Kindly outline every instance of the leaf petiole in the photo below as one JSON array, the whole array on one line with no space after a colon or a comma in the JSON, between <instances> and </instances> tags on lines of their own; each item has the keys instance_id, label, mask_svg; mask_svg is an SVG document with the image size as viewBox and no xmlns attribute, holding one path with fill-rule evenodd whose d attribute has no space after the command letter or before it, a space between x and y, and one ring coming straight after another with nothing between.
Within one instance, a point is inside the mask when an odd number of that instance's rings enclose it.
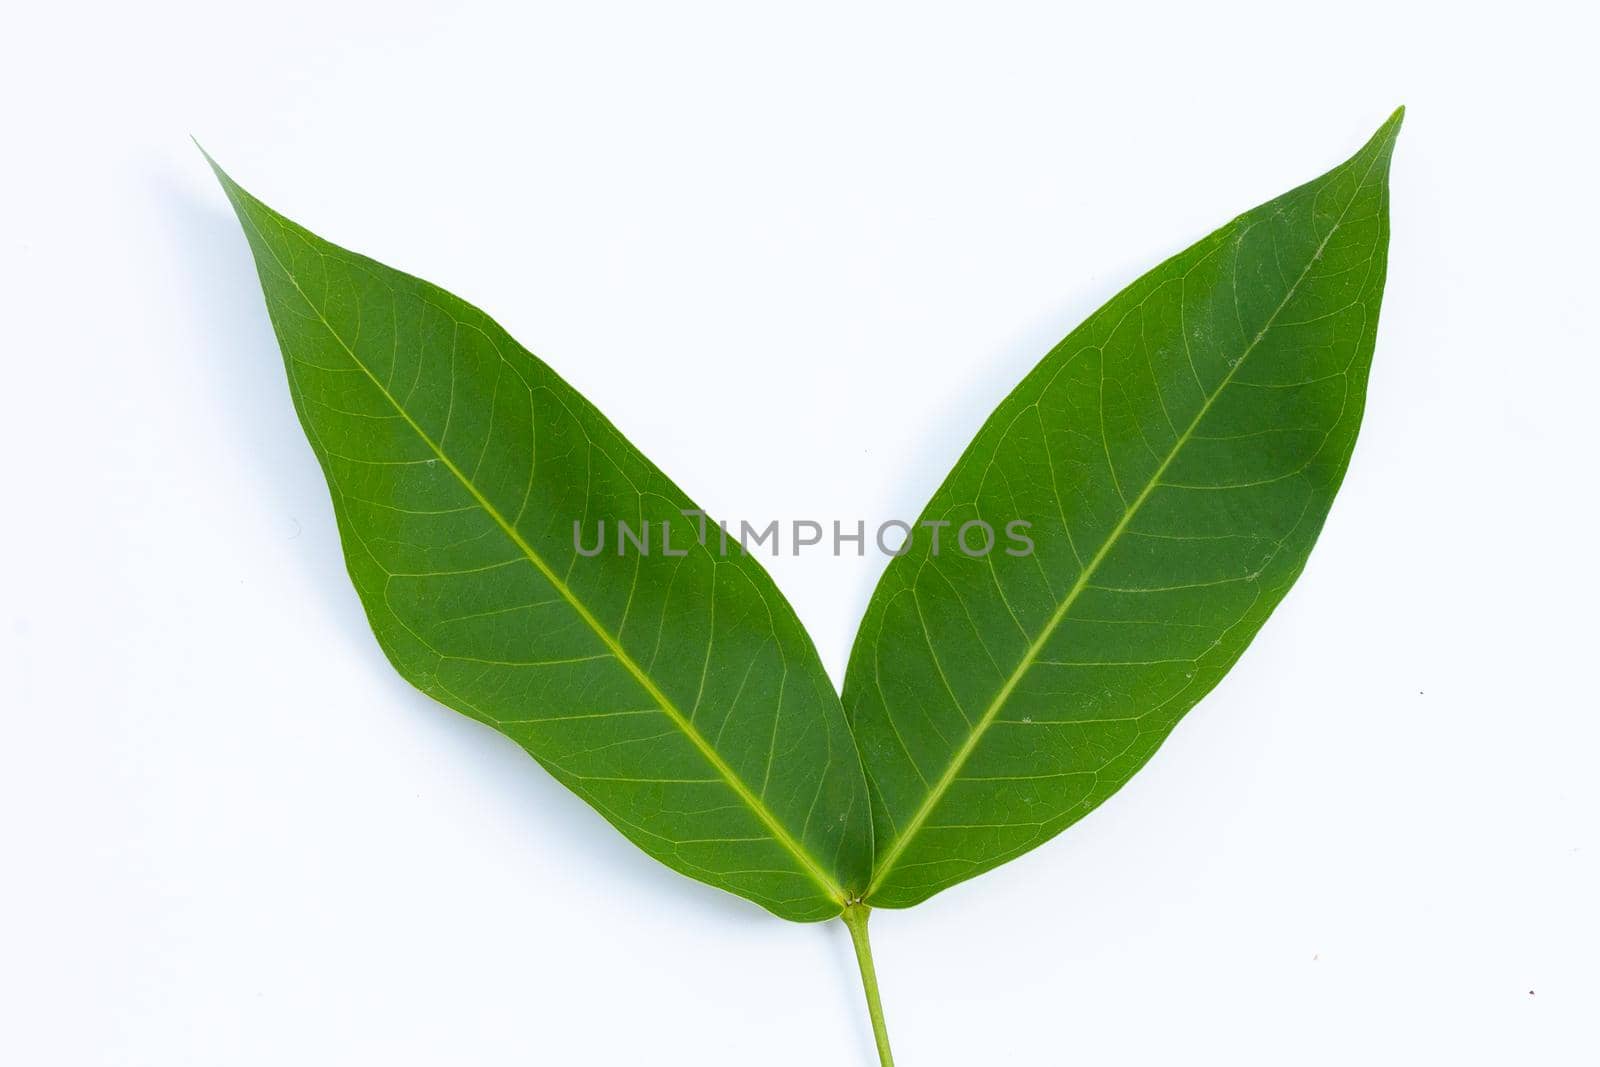
<instances>
[{"instance_id":1,"label":"leaf petiole","mask_svg":"<svg viewBox=\"0 0 1600 1067\"><path fill-rule=\"evenodd\" d=\"M881 1067L893 1067L893 1058L884 1019L867 927L871 908L864 903L856 902L846 906L841 916L850 932L861 974Z\"/></svg>"}]
</instances>

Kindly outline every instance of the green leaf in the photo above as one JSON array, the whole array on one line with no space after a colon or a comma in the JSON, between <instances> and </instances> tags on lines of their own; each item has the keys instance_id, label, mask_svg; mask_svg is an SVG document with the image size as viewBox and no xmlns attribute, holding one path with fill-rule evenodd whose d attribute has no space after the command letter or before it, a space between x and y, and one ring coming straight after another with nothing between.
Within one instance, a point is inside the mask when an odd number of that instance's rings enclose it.
<instances>
[{"instance_id":1,"label":"green leaf","mask_svg":"<svg viewBox=\"0 0 1600 1067\"><path fill-rule=\"evenodd\" d=\"M216 170L248 237L285 361L293 402L330 487L348 568L380 644L400 674L435 699L506 734L646 852L684 874L749 898L784 918L806 921L833 917L865 887L871 853L871 822L860 764L838 698L793 610L755 560L710 538L702 545L692 502L578 393L480 311L448 292L323 241L261 203ZM650 552L606 550L591 558L576 550L575 521L592 549L600 521L614 533L617 519L637 534L649 522Z\"/></svg>"},{"instance_id":2,"label":"green leaf","mask_svg":"<svg viewBox=\"0 0 1600 1067\"><path fill-rule=\"evenodd\" d=\"M844 700L866 766L875 823L876 856L867 902L903 908L1036 847L1103 802L1141 767L1181 718L1237 660L1304 566L1348 463L1359 425L1384 280L1389 227L1387 171L1402 112L1398 112L1344 165L1240 217L1133 282L1058 345L995 410L923 513L922 522L949 521L936 553L930 527L918 526L909 551L891 562L870 602L847 669ZM954 541L961 525L980 519L999 532L1015 519L1031 521L1032 554L968 556ZM982 528L974 528L968 543L982 547Z\"/></svg>"}]
</instances>

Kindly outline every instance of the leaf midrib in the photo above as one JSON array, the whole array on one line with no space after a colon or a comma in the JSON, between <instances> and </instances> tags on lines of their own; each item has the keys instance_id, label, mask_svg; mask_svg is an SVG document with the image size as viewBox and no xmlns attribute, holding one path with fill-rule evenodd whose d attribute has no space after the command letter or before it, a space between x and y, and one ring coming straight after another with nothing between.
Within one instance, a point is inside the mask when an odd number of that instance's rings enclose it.
<instances>
[{"instance_id":1,"label":"leaf midrib","mask_svg":"<svg viewBox=\"0 0 1600 1067\"><path fill-rule=\"evenodd\" d=\"M627 671L724 780L728 786L825 893L842 907L848 903L850 897L826 872L700 734L664 692L529 543L418 424L374 373L360 360L272 248L248 210L243 209L230 188L229 195L242 219L246 219L276 264L329 333L385 399L529 561L575 611L605 645L614 659Z\"/></svg>"},{"instance_id":2,"label":"leaf midrib","mask_svg":"<svg viewBox=\"0 0 1600 1067\"><path fill-rule=\"evenodd\" d=\"M881 864L876 866L864 899L868 899L884 885L899 859L956 780L986 732L1098 568L1116 544L1146 500L1160 484L1166 470L1179 455L1216 400L1223 393L1289 303L1340 227L1382 154L1380 150L1363 173L1349 199L1286 294L1205 402L1140 492L1075 581L1042 630L974 726L938 781L932 786L920 807L887 851Z\"/></svg>"}]
</instances>

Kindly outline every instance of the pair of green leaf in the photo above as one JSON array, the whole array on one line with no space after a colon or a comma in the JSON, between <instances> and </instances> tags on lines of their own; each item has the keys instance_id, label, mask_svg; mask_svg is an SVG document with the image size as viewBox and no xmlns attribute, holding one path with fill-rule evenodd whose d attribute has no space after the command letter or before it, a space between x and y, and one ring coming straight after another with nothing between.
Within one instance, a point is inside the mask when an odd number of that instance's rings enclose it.
<instances>
[{"instance_id":1,"label":"pair of green leaf","mask_svg":"<svg viewBox=\"0 0 1600 1067\"><path fill-rule=\"evenodd\" d=\"M839 700L796 614L754 557L697 535L694 504L590 403L479 310L440 288L328 243L271 210L217 170L253 250L296 408L329 484L350 573L380 644L400 674L437 700L508 735L636 844L670 867L800 922L845 915L864 953L867 906L906 907L1037 846L1107 799L1148 759L1184 713L1222 678L1301 571L1344 473L1359 426L1386 267L1389 163L1400 111L1353 158L1323 176L1241 216L1132 283L1051 351L991 415L921 517L927 523L1030 522L1031 554L940 552L921 534L888 567L866 611ZM617 522L669 533L675 552L580 552L574 531ZM869 957L862 958L887 1063Z\"/></svg>"}]
</instances>

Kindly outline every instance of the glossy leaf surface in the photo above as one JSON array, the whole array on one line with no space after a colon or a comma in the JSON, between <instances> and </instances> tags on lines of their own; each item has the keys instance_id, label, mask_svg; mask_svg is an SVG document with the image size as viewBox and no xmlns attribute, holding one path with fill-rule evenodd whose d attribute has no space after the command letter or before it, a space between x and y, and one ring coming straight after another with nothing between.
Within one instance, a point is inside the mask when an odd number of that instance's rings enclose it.
<instances>
[{"instance_id":1,"label":"glossy leaf surface","mask_svg":"<svg viewBox=\"0 0 1600 1067\"><path fill-rule=\"evenodd\" d=\"M437 287L330 244L267 208L218 171L250 243L283 354L294 404L330 487L349 571L377 638L397 670L425 693L511 737L641 848L673 868L796 920L828 919L866 886L872 832L864 781L840 702L795 614L757 562L736 550L724 556L714 536L701 546L690 500L578 393L477 309ZM576 551L575 521L592 548L599 522L650 529L650 550L607 548L592 558ZM671 529L669 556L659 534L664 522Z\"/></svg>"},{"instance_id":2,"label":"glossy leaf surface","mask_svg":"<svg viewBox=\"0 0 1600 1067\"><path fill-rule=\"evenodd\" d=\"M844 701L865 762L873 802L876 854L868 903L901 908L1031 850L1103 802L1141 767L1181 718L1230 668L1301 572L1346 469L1360 421L1384 281L1388 234L1387 168L1402 114L1398 112L1353 159L1321 177L1241 216L1132 283L1057 346L993 413L921 517L949 523L939 552L922 526L907 553L891 562L869 604L847 671ZM1032 522L1033 554L969 556L952 545L952 534L975 519L1002 531L1014 518Z\"/></svg>"}]
</instances>

